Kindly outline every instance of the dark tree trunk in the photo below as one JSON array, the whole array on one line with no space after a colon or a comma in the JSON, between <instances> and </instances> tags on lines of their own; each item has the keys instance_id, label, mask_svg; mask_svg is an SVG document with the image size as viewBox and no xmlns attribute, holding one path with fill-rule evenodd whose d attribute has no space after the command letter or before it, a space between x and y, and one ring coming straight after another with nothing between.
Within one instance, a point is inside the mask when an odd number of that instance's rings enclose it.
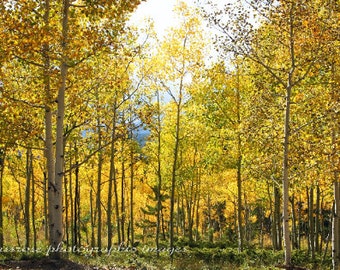
<instances>
[{"instance_id":1,"label":"dark tree trunk","mask_svg":"<svg viewBox=\"0 0 340 270\"><path fill-rule=\"evenodd\" d=\"M316 259L315 258L315 241L314 243L315 237L314 232L315 228L314 221L314 189L312 186L309 190L309 206L308 210L309 224L309 248L312 260Z\"/></svg>"},{"instance_id":2,"label":"dark tree trunk","mask_svg":"<svg viewBox=\"0 0 340 270\"><path fill-rule=\"evenodd\" d=\"M33 165L31 161L32 157L32 150L28 147L26 154L26 177L25 196L24 213L25 233L25 248L29 248L30 246L30 202L31 202L30 198L31 194L30 195L31 187L32 165Z\"/></svg>"},{"instance_id":3,"label":"dark tree trunk","mask_svg":"<svg viewBox=\"0 0 340 270\"><path fill-rule=\"evenodd\" d=\"M5 159L5 150L4 148L0 148L0 248L3 248L4 244L3 225L3 214L2 216L3 210L3 178Z\"/></svg>"},{"instance_id":4,"label":"dark tree trunk","mask_svg":"<svg viewBox=\"0 0 340 270\"><path fill-rule=\"evenodd\" d=\"M321 251L320 238L320 231L321 233L320 224L320 189L319 185L317 185L316 190L316 197L315 216L315 241L314 239L315 247L315 251L317 252Z\"/></svg>"},{"instance_id":5,"label":"dark tree trunk","mask_svg":"<svg viewBox=\"0 0 340 270\"><path fill-rule=\"evenodd\" d=\"M31 190L32 194L31 199L31 219L32 223L33 241L33 247L35 252L37 249L37 236L36 221L35 214L36 210L35 193L35 182L34 173L33 160L33 156L32 154L31 163L31 169L32 167L31 174L32 174L31 177L32 181L31 186Z\"/></svg>"},{"instance_id":6,"label":"dark tree trunk","mask_svg":"<svg viewBox=\"0 0 340 270\"><path fill-rule=\"evenodd\" d=\"M96 203L97 223L97 246L99 250L99 252L102 248L101 232L102 230L102 214L101 199L102 179L102 169L103 157L101 147L102 149L102 139L101 122L99 118L97 119L98 133L98 162L97 183Z\"/></svg>"}]
</instances>

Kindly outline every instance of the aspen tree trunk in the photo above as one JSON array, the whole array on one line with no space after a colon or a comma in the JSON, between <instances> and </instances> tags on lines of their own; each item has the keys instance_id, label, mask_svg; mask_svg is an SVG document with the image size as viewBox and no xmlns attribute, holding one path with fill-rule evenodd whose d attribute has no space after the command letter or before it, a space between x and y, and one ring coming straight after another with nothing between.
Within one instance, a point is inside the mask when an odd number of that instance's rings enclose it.
<instances>
[{"instance_id":1,"label":"aspen tree trunk","mask_svg":"<svg viewBox=\"0 0 340 270\"><path fill-rule=\"evenodd\" d=\"M34 175L33 158L33 154L30 161L31 173L31 181L32 179L31 188L31 194L32 192L31 199L31 219L32 223L33 241L33 246L35 252L37 249L37 235L36 224L35 213L36 209L35 208L36 204L35 199L35 184Z\"/></svg>"},{"instance_id":2,"label":"aspen tree trunk","mask_svg":"<svg viewBox=\"0 0 340 270\"><path fill-rule=\"evenodd\" d=\"M130 155L130 234L131 246L134 246L134 152L133 145L131 146ZM130 136L132 139L132 129L131 132Z\"/></svg>"},{"instance_id":3,"label":"aspen tree trunk","mask_svg":"<svg viewBox=\"0 0 340 270\"><path fill-rule=\"evenodd\" d=\"M156 240L157 256L159 256L159 247L160 249L159 243L161 224L162 202L161 189L162 191L162 184L161 163L161 117L160 98L159 91L157 91L157 181L158 179L157 188L157 214L156 235Z\"/></svg>"},{"instance_id":4,"label":"aspen tree trunk","mask_svg":"<svg viewBox=\"0 0 340 270\"><path fill-rule=\"evenodd\" d=\"M198 168L199 173L198 174L198 182L197 187L198 191L197 198L196 215L195 224L195 241L198 241L199 239L199 227L200 219L199 210L200 206L201 190L201 174L199 169Z\"/></svg>"},{"instance_id":5,"label":"aspen tree trunk","mask_svg":"<svg viewBox=\"0 0 340 270\"><path fill-rule=\"evenodd\" d=\"M120 245L121 241L120 229L119 214L118 194L117 185L117 180L115 162L115 157L116 153L115 144L117 137L116 131L117 111L117 101L115 101L113 106L114 113L112 121L111 145L110 162L110 166L109 185L108 189L107 212L107 234L108 238L107 240L108 246L107 244L109 250L112 246L112 239L113 235L112 220L112 190L114 191L115 203L116 221L117 225L117 229L118 245Z\"/></svg>"},{"instance_id":6,"label":"aspen tree trunk","mask_svg":"<svg viewBox=\"0 0 340 270\"><path fill-rule=\"evenodd\" d=\"M289 215L288 211L289 207L289 177L288 173L289 167L289 145L290 111L291 86L291 76L290 76L286 94L286 101L284 131L284 141L283 164L283 177L282 181L283 187L283 238L284 242L285 262L287 266L291 265L291 243L290 238Z\"/></svg>"},{"instance_id":7,"label":"aspen tree trunk","mask_svg":"<svg viewBox=\"0 0 340 270\"><path fill-rule=\"evenodd\" d=\"M308 211L309 219L309 246L312 260L316 259L315 258L315 244L314 240L315 238L314 231L315 227L314 220L314 197L314 188L312 187L310 188L309 197L309 207Z\"/></svg>"},{"instance_id":8,"label":"aspen tree trunk","mask_svg":"<svg viewBox=\"0 0 340 270\"><path fill-rule=\"evenodd\" d=\"M295 206L295 195L293 194L290 201L291 202L292 222L292 246L293 248L297 248L298 247L297 242L297 224Z\"/></svg>"},{"instance_id":9,"label":"aspen tree trunk","mask_svg":"<svg viewBox=\"0 0 340 270\"><path fill-rule=\"evenodd\" d=\"M320 189L319 185L317 185L316 190L316 204L315 211L316 215L315 220L315 241L314 239L315 245L315 251L317 252L321 251L320 242L320 231L321 233L320 226Z\"/></svg>"},{"instance_id":10,"label":"aspen tree trunk","mask_svg":"<svg viewBox=\"0 0 340 270\"><path fill-rule=\"evenodd\" d=\"M208 238L210 243L213 243L213 234L211 232L213 226L212 222L211 211L212 207L211 202L211 197L210 193L208 193L207 198L207 219L208 227ZM236 221L236 207L235 207L234 208L235 215L235 219ZM235 229L237 225L235 221L234 228L235 226ZM235 206L235 203L234 205Z\"/></svg>"},{"instance_id":11,"label":"aspen tree trunk","mask_svg":"<svg viewBox=\"0 0 340 270\"><path fill-rule=\"evenodd\" d=\"M238 251L241 252L243 251L243 247L244 245L243 241L244 237L243 227L242 210L243 205L242 204L242 183L241 170L242 156L240 152L240 149L238 149L237 171L237 188L238 192L237 197L237 214L238 234ZM240 147L240 137L238 134L238 147Z\"/></svg>"},{"instance_id":12,"label":"aspen tree trunk","mask_svg":"<svg viewBox=\"0 0 340 270\"><path fill-rule=\"evenodd\" d=\"M0 213L3 213L3 174L4 170L5 154L5 150L4 148L0 148ZM3 248L4 243L3 232L3 216L4 215L0 214L0 248Z\"/></svg>"},{"instance_id":13,"label":"aspen tree trunk","mask_svg":"<svg viewBox=\"0 0 340 270\"><path fill-rule=\"evenodd\" d=\"M274 250L281 250L282 248L281 234L280 209L281 204L280 201L280 195L279 188L275 186L275 182L274 185L274 189L273 187L274 193L274 210L273 217L272 232L273 246Z\"/></svg>"},{"instance_id":14,"label":"aspen tree trunk","mask_svg":"<svg viewBox=\"0 0 340 270\"><path fill-rule=\"evenodd\" d=\"M244 209L244 221L245 225L243 229L244 231L244 239L246 242L250 242L251 236L251 225L249 219L250 214L250 210L248 205L246 199L244 199L244 205L243 203Z\"/></svg>"},{"instance_id":15,"label":"aspen tree trunk","mask_svg":"<svg viewBox=\"0 0 340 270\"><path fill-rule=\"evenodd\" d=\"M298 218L297 235L297 248L300 249L301 247L301 228L300 224L302 223L302 219L301 215L302 207L301 195L300 194L298 205Z\"/></svg>"},{"instance_id":16,"label":"aspen tree trunk","mask_svg":"<svg viewBox=\"0 0 340 270\"><path fill-rule=\"evenodd\" d=\"M236 93L237 115L237 123L238 127L237 136L237 210L238 232L238 251L241 252L243 251L244 241L243 221L242 216L242 211L243 207L242 200L242 171L241 173L242 167L242 154L241 150L242 144L240 130L239 128L241 123L241 114L240 110L241 104L240 90L239 71L237 71L237 86Z\"/></svg>"},{"instance_id":17,"label":"aspen tree trunk","mask_svg":"<svg viewBox=\"0 0 340 270\"><path fill-rule=\"evenodd\" d=\"M46 169L47 173L44 173L45 186L45 190L48 196L46 201L46 195L44 195L45 217L49 217L45 221L45 238L50 240L50 232L54 223L53 207L53 203L55 175L55 167L53 139L53 129L52 118L53 96L51 92L50 79L50 49L49 43L44 43L42 50L42 56L44 60L44 69L43 73L44 83L44 90L46 102L45 107L45 147ZM44 19L45 27L49 32L50 6L50 0L45 0L45 6Z\"/></svg>"},{"instance_id":18,"label":"aspen tree trunk","mask_svg":"<svg viewBox=\"0 0 340 270\"><path fill-rule=\"evenodd\" d=\"M307 222L308 226L306 230L307 244L307 251L309 255L311 250L310 239L310 200L309 189L310 188L306 187L306 191L307 205Z\"/></svg>"},{"instance_id":19,"label":"aspen tree trunk","mask_svg":"<svg viewBox=\"0 0 340 270\"><path fill-rule=\"evenodd\" d=\"M69 194L68 187L68 183L67 178L65 175L64 186L64 196L65 216L65 234L66 240L65 238L66 246L68 247L70 243L69 240L69 227L70 229L69 222L69 201L68 192ZM70 170L69 175L73 174L72 173L72 170ZM70 161L72 160L70 157ZM71 191L70 192L71 194Z\"/></svg>"},{"instance_id":20,"label":"aspen tree trunk","mask_svg":"<svg viewBox=\"0 0 340 270\"><path fill-rule=\"evenodd\" d=\"M267 195L269 199L269 205L270 215L269 215L271 223L270 224L270 235L272 243L272 246L275 251L274 235L275 227L275 214L272 194L271 193L270 184L268 180L267 182Z\"/></svg>"},{"instance_id":21,"label":"aspen tree trunk","mask_svg":"<svg viewBox=\"0 0 340 270\"><path fill-rule=\"evenodd\" d=\"M66 246L68 246L73 243L72 236L74 235L72 234L73 228L73 199L72 180L72 176L73 170L71 169L73 165L72 161L73 163L72 155L70 155L69 162L69 167L70 169L68 174L68 178L67 180L65 175L64 186L64 197L65 197L64 201L65 207L64 206L65 212L65 230L66 242ZM69 148L70 154L72 151L72 143L69 144Z\"/></svg>"},{"instance_id":22,"label":"aspen tree trunk","mask_svg":"<svg viewBox=\"0 0 340 270\"><path fill-rule=\"evenodd\" d=\"M125 244L125 159L124 155L125 149L125 141L122 141L121 148L122 162L121 167L122 165L121 171L122 169L121 178L121 216L120 220L121 226L121 242L124 246Z\"/></svg>"},{"instance_id":23,"label":"aspen tree trunk","mask_svg":"<svg viewBox=\"0 0 340 270\"><path fill-rule=\"evenodd\" d=\"M56 140L55 169L54 182L49 179L49 189L50 205L49 209L50 221L50 245L52 249L50 256L56 259L61 259L61 253L60 246L62 243L63 235L62 212L63 207L62 204L62 186L64 175L64 125L65 103L65 97L67 73L68 70L66 53L68 40L68 23L69 9L70 5L69 0L63 0L62 23L62 32L61 43L62 53L60 67L60 85L58 90L57 105L57 119Z\"/></svg>"},{"instance_id":24,"label":"aspen tree trunk","mask_svg":"<svg viewBox=\"0 0 340 270\"><path fill-rule=\"evenodd\" d=\"M189 241L192 242L193 242L193 233L194 217L195 211L196 197L196 193L194 189L195 185L194 180L192 180L190 190L191 188L190 194L189 201L187 201L187 205L188 205L187 209L188 229L188 233ZM194 176L193 179L196 179L197 176ZM196 159L195 162L194 166L196 166Z\"/></svg>"},{"instance_id":25,"label":"aspen tree trunk","mask_svg":"<svg viewBox=\"0 0 340 270\"><path fill-rule=\"evenodd\" d=\"M178 101L173 97L174 101L176 104L176 112L175 135L175 143L173 151L173 155L172 172L171 179L170 202L170 222L169 226L170 228L169 237L170 253L170 257L173 258L173 254L172 250L174 247L174 220L175 200L176 188L176 184L178 165L179 148L180 134L180 116L182 103L183 87L183 75L181 78L179 89L179 94ZM185 47L185 40L183 47ZM183 64L183 70L184 68L184 62Z\"/></svg>"},{"instance_id":26,"label":"aspen tree trunk","mask_svg":"<svg viewBox=\"0 0 340 270\"><path fill-rule=\"evenodd\" d=\"M75 187L74 206L74 214L73 223L74 221L73 230L74 240L73 247L80 247L81 243L80 226L80 191L79 176L79 172L78 161L76 162L75 177Z\"/></svg>"},{"instance_id":27,"label":"aspen tree trunk","mask_svg":"<svg viewBox=\"0 0 340 270\"><path fill-rule=\"evenodd\" d=\"M340 224L339 220L340 216L340 183L336 180L333 185L334 185L334 209L332 227L332 258L333 270L339 270L340 268Z\"/></svg>"},{"instance_id":28,"label":"aspen tree trunk","mask_svg":"<svg viewBox=\"0 0 340 270\"><path fill-rule=\"evenodd\" d=\"M90 198L90 215L91 233L91 241L90 243L91 247L95 247L96 245L95 232L96 222L95 215L96 212L94 204L95 204L94 200L93 191L93 183L91 183Z\"/></svg>"},{"instance_id":29,"label":"aspen tree trunk","mask_svg":"<svg viewBox=\"0 0 340 270\"><path fill-rule=\"evenodd\" d=\"M102 139L101 122L99 118L99 116L97 120L98 136L98 163L97 182L97 186L96 203L97 219L97 246L100 252L102 245L101 235L102 227L102 213L101 200L102 172L103 156L101 148L102 148Z\"/></svg>"},{"instance_id":30,"label":"aspen tree trunk","mask_svg":"<svg viewBox=\"0 0 340 270\"><path fill-rule=\"evenodd\" d=\"M47 196L48 186L48 180L46 172L43 173L44 181L44 197L43 195L44 203L44 237L46 242L48 242L49 237L48 236L48 230L49 232L48 226L49 222L48 224L49 217L48 216L48 200Z\"/></svg>"},{"instance_id":31,"label":"aspen tree trunk","mask_svg":"<svg viewBox=\"0 0 340 270\"><path fill-rule=\"evenodd\" d=\"M334 208L332 228L332 258L333 270L340 270L340 193L339 170L339 160L337 157L337 150L336 139L338 135L339 126L336 125L339 124L339 119L338 121L334 115L334 122L335 126L333 127L332 136L333 151L332 156L332 160L334 168L334 181L333 185L334 191Z\"/></svg>"},{"instance_id":32,"label":"aspen tree trunk","mask_svg":"<svg viewBox=\"0 0 340 270\"><path fill-rule=\"evenodd\" d=\"M177 206L176 224L176 232L177 238L180 234L181 231L183 236L185 231L183 221L184 221L185 211L184 207L183 196L181 196L180 192L176 192L177 198L176 200L175 198L175 203L177 202L176 206ZM180 189L176 188L176 191Z\"/></svg>"},{"instance_id":33,"label":"aspen tree trunk","mask_svg":"<svg viewBox=\"0 0 340 270\"><path fill-rule=\"evenodd\" d=\"M332 130L332 156L331 160L333 169L334 208L332 228L332 258L333 270L340 270L340 208L340 187L339 174L340 162L338 152L339 151L338 142L340 123L339 117L333 112L332 116L332 120L333 125ZM339 102L339 90L336 82L338 81L336 75L337 75L336 66L334 62L332 64L332 79L333 83L332 88L332 99L335 103Z\"/></svg>"},{"instance_id":34,"label":"aspen tree trunk","mask_svg":"<svg viewBox=\"0 0 340 270\"><path fill-rule=\"evenodd\" d=\"M27 250L30 246L30 202L31 202L30 198L31 194L30 195L31 187L32 165L33 165L31 161L32 157L32 150L28 147L26 154L26 176L25 197L24 211L25 235L25 247Z\"/></svg>"},{"instance_id":35,"label":"aspen tree trunk","mask_svg":"<svg viewBox=\"0 0 340 270\"><path fill-rule=\"evenodd\" d=\"M323 249L324 241L326 242L325 245L328 241L327 240L326 229L323 221L326 219L327 214L325 213L326 211L323 206L324 206L324 196L321 197L320 208L320 227L319 225L320 232L319 249L320 254L324 253L323 252ZM321 196L321 193L320 194ZM325 248L326 250L326 247Z\"/></svg>"},{"instance_id":36,"label":"aspen tree trunk","mask_svg":"<svg viewBox=\"0 0 340 270\"><path fill-rule=\"evenodd\" d=\"M289 154L290 132L290 124L291 94L293 86L293 76L296 66L295 59L294 26L294 15L293 13L294 5L293 1L291 4L289 22L289 42L290 64L291 69L288 74L288 79L286 88L286 92L284 124L284 131L283 154L283 169L282 180L283 202L283 236L284 242L285 264L287 266L291 265L291 245L290 234L289 215L288 211L289 207Z\"/></svg>"},{"instance_id":37,"label":"aspen tree trunk","mask_svg":"<svg viewBox=\"0 0 340 270\"><path fill-rule=\"evenodd\" d=\"M74 246L76 241L74 233L74 200L73 181L73 173L74 172L70 171L69 178L69 182L70 200L70 224L71 238L71 242L72 246ZM73 161L71 156L70 160L70 164L72 164ZM74 143L74 147L75 149L77 148L76 143ZM72 147L72 145L69 146Z\"/></svg>"},{"instance_id":38,"label":"aspen tree trunk","mask_svg":"<svg viewBox=\"0 0 340 270\"><path fill-rule=\"evenodd\" d=\"M179 141L180 121L181 101L181 97L180 99L176 105L177 105L176 119L175 136L175 144L173 152L174 157L173 158L172 170L171 183L170 207L170 236L169 234L170 240L169 238L170 244L170 257L173 258L173 254L172 250L174 247L174 216L175 198L175 194L177 174L178 163Z\"/></svg>"}]
</instances>

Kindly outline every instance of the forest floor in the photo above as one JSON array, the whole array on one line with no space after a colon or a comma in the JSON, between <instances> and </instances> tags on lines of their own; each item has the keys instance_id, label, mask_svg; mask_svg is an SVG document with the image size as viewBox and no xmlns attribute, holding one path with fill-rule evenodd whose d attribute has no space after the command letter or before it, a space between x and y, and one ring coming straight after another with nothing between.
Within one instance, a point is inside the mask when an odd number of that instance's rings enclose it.
<instances>
[{"instance_id":1,"label":"forest floor","mask_svg":"<svg viewBox=\"0 0 340 270\"><path fill-rule=\"evenodd\" d=\"M73 262L69 260L64 259L60 260L54 260L46 258L42 259L33 259L29 260L11 261L6 261L0 262L0 270L29 270L27 269L34 270L126 270L130 269L131 270L136 268L130 268L110 267L104 268L100 267L84 265Z\"/></svg>"},{"instance_id":2,"label":"forest floor","mask_svg":"<svg viewBox=\"0 0 340 270\"><path fill-rule=\"evenodd\" d=\"M186 248L184 252L176 254L171 262L167 253L161 253L159 258L149 252L141 252L138 254L125 252L113 253L109 256L89 256L70 254L57 260L44 256L46 254L35 254L31 256L27 256L27 254L4 254L3 258L0 255L0 270L84 270L162 270L166 269L187 270L217 269L222 270L232 269L237 270L245 269L252 270L272 270L276 269L303 270L311 269L318 270L331 269L331 259L330 255L325 257L323 253L312 261L306 250L298 250L294 251L293 256L294 265L301 266L287 267L282 265L282 261L283 255L282 251L274 251L270 249L247 249L240 253L237 248L222 248L218 247L214 248L198 247L196 248Z\"/></svg>"}]
</instances>

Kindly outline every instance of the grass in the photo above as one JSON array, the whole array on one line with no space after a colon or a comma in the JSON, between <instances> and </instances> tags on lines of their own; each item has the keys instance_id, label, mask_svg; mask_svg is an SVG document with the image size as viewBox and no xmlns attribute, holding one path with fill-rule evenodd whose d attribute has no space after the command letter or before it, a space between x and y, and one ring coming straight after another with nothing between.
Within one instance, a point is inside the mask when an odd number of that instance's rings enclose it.
<instances>
[{"instance_id":1,"label":"grass","mask_svg":"<svg viewBox=\"0 0 340 270\"><path fill-rule=\"evenodd\" d=\"M162 249L158 257L155 249L144 246L138 248L138 250L114 250L109 254L105 254L99 255L94 252L84 252L80 254L64 253L64 257L79 264L95 266L101 268L115 268L134 267L134 269L151 270L175 270L179 269L194 270L199 270L250 269L248 270L257 269L261 270L278 269L274 266L283 264L284 255L282 251L274 251L270 249L248 248L242 252L238 252L237 248L221 246L211 246L199 247L201 246L190 247L186 246L176 250L173 255L173 260L170 259L168 249ZM328 255L324 261L321 255L317 255L313 262L306 250L294 250L292 258L293 264L309 269L317 270L320 269L331 269L331 259ZM46 257L46 253L42 252L33 253L17 251L15 252L0 253L0 260L4 261L5 259L18 260L32 260Z\"/></svg>"},{"instance_id":2,"label":"grass","mask_svg":"<svg viewBox=\"0 0 340 270\"><path fill-rule=\"evenodd\" d=\"M191 248L187 247L179 252L174 253L172 262L167 252L161 252L158 257L156 253L150 251L146 248L139 248L138 252L114 252L110 255L92 256L78 256L72 255L69 259L85 264L100 267L129 267L133 266L137 269L150 270L178 270L182 269L193 270L213 270L236 269L279 269L274 266L283 264L284 255L282 251L275 251L267 249L247 249L239 253L236 248L221 248L217 247L213 248L198 248L200 247ZM331 258L327 257L325 261L322 260L321 255L316 257L313 262L306 251L294 251L292 259L294 264L307 269L331 269Z\"/></svg>"}]
</instances>

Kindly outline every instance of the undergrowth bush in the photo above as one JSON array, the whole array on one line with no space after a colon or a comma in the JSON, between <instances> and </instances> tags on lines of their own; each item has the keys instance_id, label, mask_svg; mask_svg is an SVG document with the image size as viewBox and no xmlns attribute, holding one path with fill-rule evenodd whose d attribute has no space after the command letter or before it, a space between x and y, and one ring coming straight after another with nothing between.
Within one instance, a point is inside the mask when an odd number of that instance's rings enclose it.
<instances>
[{"instance_id":1,"label":"undergrowth bush","mask_svg":"<svg viewBox=\"0 0 340 270\"><path fill-rule=\"evenodd\" d=\"M133 269L154 270L180 270L184 269L189 270L214 270L237 269L276 269L276 266L283 264L284 256L283 251L274 251L270 249L247 248L240 252L234 247L223 247L219 244L215 245L206 245L203 247L191 247L189 246L177 247L177 251L173 255L173 260L170 259L169 253L165 251L158 254L150 250L146 247L140 247L137 252L123 252L117 251L110 254L67 254L67 257L72 261L86 265L96 266L102 268L109 267L136 267ZM293 264L309 269L331 269L331 259L330 255L316 254L315 259L312 261L309 253L305 250L293 250L292 259ZM0 261L11 260L32 260L46 257L46 253L5 252L0 253Z\"/></svg>"}]
</instances>

